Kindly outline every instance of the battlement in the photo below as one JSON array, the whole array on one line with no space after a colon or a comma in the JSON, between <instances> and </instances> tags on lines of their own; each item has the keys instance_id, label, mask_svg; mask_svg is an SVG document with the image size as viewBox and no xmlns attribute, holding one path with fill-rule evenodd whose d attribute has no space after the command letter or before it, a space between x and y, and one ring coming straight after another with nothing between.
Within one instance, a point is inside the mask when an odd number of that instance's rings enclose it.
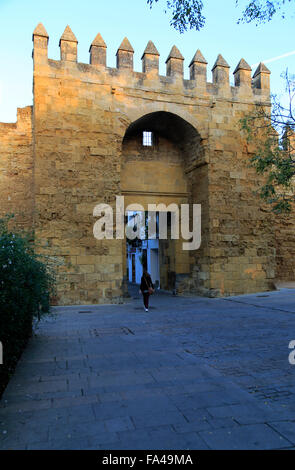
<instances>
[{"instance_id":1,"label":"battlement","mask_svg":"<svg viewBox=\"0 0 295 470\"><path fill-rule=\"evenodd\" d=\"M31 131L32 125L32 105L31 107L30 105L23 108L17 108L17 118L16 122L8 123L4 122L0 122L0 132L3 131L11 130L26 131Z\"/></svg>"},{"instance_id":2,"label":"battlement","mask_svg":"<svg viewBox=\"0 0 295 470\"><path fill-rule=\"evenodd\" d=\"M230 66L220 53L212 69L212 82L207 82L207 62L199 48L189 64L189 80L184 79L184 58L177 47L173 46L166 61L166 76L159 75L159 60L160 54L153 42L149 41L142 55L142 72L135 72L133 62L134 50L128 39L124 38L116 53L116 68L107 67L107 46L99 32L89 47L89 64L78 63L78 40L68 25L59 41L60 51L60 61L48 59L48 45L49 37L43 25L40 22L33 32L33 40L34 48L33 53L35 72L39 65L48 65L55 69L66 67L74 68L76 63L76 69L81 72L97 75L102 72L113 77L127 74L142 84L146 80L150 88L157 87L157 83L167 86L183 82L184 89L189 91L198 90L198 94L240 98L244 97L248 101L261 101L268 102L270 94L270 70L261 62L252 76L252 70L248 63L242 58L234 70L234 86L230 86Z\"/></svg>"}]
</instances>

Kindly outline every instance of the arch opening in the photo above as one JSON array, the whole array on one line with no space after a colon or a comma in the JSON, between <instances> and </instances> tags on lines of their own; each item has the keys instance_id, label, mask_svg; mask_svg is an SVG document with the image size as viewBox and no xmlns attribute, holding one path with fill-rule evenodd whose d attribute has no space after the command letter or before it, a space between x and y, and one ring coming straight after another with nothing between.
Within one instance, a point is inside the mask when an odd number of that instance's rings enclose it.
<instances>
[{"instance_id":1,"label":"arch opening","mask_svg":"<svg viewBox=\"0 0 295 470\"><path fill-rule=\"evenodd\" d=\"M131 204L140 204L146 215L151 203L156 207L155 218L159 218L161 211L167 211L167 239L149 239L147 233L146 239L133 242L127 240L123 247L125 251L123 255L125 277L131 282L140 283L143 258L148 269L153 275L156 285L162 289L181 293L190 283L197 254L183 249L183 241L180 228L178 240L171 236L171 217L169 217L171 205L177 205L180 210L182 204L191 205L200 201L204 195L198 194L198 164L204 157L204 150L201 136L193 126L182 118L170 112L159 111L142 116L131 124L126 131L122 144L121 179L121 192L125 199L125 209ZM147 134L149 135L148 145L144 145ZM193 226L190 211L190 227ZM158 278L154 277L158 272Z\"/></svg>"}]
</instances>

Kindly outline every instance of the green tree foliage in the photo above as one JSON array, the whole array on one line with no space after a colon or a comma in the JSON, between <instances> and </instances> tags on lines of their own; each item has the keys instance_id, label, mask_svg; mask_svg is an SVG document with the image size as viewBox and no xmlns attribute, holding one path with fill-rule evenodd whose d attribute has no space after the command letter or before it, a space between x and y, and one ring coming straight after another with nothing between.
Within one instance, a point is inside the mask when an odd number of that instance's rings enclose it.
<instances>
[{"instance_id":1,"label":"green tree foliage","mask_svg":"<svg viewBox=\"0 0 295 470\"><path fill-rule=\"evenodd\" d=\"M206 0L165 0L165 13L171 14L170 25L181 33L185 32L189 29L194 29L198 31L205 26L205 17L203 13L204 3L206 4ZM242 7L243 11L242 15L238 22L256 22L256 24L263 23L272 20L275 14L280 14L283 19L286 15L285 5L292 3L295 7L295 0L275 0L271 1L267 0L235 0L236 7ZM154 4L158 3L161 0L146 0L151 9Z\"/></svg>"},{"instance_id":2,"label":"green tree foliage","mask_svg":"<svg viewBox=\"0 0 295 470\"><path fill-rule=\"evenodd\" d=\"M248 22L246 23L254 22L257 24L266 22L271 21L275 14L280 14L282 18L286 18L286 12L285 8L287 4L293 3L294 5L294 0L275 0L271 1L265 0L251 0L246 6L241 17L238 22ZM242 0L236 0L236 5L240 4Z\"/></svg>"},{"instance_id":3,"label":"green tree foliage","mask_svg":"<svg viewBox=\"0 0 295 470\"><path fill-rule=\"evenodd\" d=\"M47 313L50 309L49 299L54 290L55 280L53 274L45 260L35 253L32 237L28 234L19 233L8 228L10 216L0 220L0 340L3 346L3 353L4 363L0 367L0 395L14 369L17 362L32 332L32 325L34 317L40 318L40 315Z\"/></svg>"},{"instance_id":4,"label":"green tree foliage","mask_svg":"<svg viewBox=\"0 0 295 470\"><path fill-rule=\"evenodd\" d=\"M259 174L265 175L265 182L261 187L259 191L261 198L271 205L274 213L290 212L295 201L295 111L294 107L295 85L295 76L289 74L287 70L284 75L288 97L288 101L285 106L276 95L272 95L272 109L271 113L258 104L254 112L241 120L241 127L245 131L248 142L254 146L255 152L251 159L251 163Z\"/></svg>"},{"instance_id":5,"label":"green tree foliage","mask_svg":"<svg viewBox=\"0 0 295 470\"><path fill-rule=\"evenodd\" d=\"M169 24L181 33L185 32L188 28L190 29L194 29L198 31L205 26L205 18L202 13L203 7L203 0L166 0L166 4L165 13L170 12L172 16ZM159 2L159 0L147 0L148 5L152 8L154 4Z\"/></svg>"}]
</instances>

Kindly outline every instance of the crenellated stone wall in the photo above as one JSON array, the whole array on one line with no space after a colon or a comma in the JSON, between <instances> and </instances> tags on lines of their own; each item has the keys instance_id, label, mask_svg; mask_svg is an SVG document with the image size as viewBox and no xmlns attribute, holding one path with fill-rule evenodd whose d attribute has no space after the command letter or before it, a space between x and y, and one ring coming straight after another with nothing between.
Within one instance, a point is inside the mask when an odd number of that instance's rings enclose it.
<instances>
[{"instance_id":1,"label":"crenellated stone wall","mask_svg":"<svg viewBox=\"0 0 295 470\"><path fill-rule=\"evenodd\" d=\"M78 41L68 26L60 40L61 60L48 59L48 35L43 25L39 24L33 34L34 81L33 132L28 128L23 140L26 144L28 177L25 186L31 181L32 187L23 199L28 214L33 220L35 231L43 251L59 261L57 301L60 305L117 302L122 300L122 284L125 274L125 240L96 240L93 235L93 208L102 201L115 207L115 196L124 195L126 203L137 202L146 207L148 203L197 203L202 205L202 243L199 250L183 253L179 243L174 243L176 286L179 293L198 293L211 296L238 294L268 290L276 277L276 239L273 216L254 193L261 179L248 164L252 150L241 136L239 120L257 104L270 107L269 70L261 63L251 78L251 67L242 59L234 71L235 86L230 86L228 64L220 54L212 68L212 82L207 82L207 62L199 49L190 63L190 80L183 79L184 57L174 45L166 61L167 71L166 76L159 75L159 52L150 40L142 56L142 72L133 71L134 49L126 37L117 51L117 68L107 67L107 46L99 33L90 46L90 64L78 63ZM143 130L152 130L157 138L157 147L148 151L140 146L140 136ZM1 144L9 148L18 125L0 125ZM5 168L0 178L1 185L12 184L12 180L4 179ZM14 162L21 160L20 148L16 148ZM1 195L1 209L6 209L5 202L4 191ZM15 194L22 191L15 182ZM290 244L294 246L291 233Z\"/></svg>"},{"instance_id":2,"label":"crenellated stone wall","mask_svg":"<svg viewBox=\"0 0 295 470\"><path fill-rule=\"evenodd\" d=\"M33 155L32 132L32 107L18 108L17 113L17 123L0 123L0 217L10 214L15 214L14 222L21 228L32 229L33 223L34 190L33 187Z\"/></svg>"}]
</instances>

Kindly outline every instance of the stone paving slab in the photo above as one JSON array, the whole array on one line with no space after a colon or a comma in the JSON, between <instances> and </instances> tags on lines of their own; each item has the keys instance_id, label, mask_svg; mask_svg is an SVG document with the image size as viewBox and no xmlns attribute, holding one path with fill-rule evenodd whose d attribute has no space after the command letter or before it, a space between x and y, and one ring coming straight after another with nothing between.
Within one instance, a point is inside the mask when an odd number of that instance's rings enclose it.
<instances>
[{"instance_id":1,"label":"stone paving slab","mask_svg":"<svg viewBox=\"0 0 295 470\"><path fill-rule=\"evenodd\" d=\"M224 428L211 431L201 431L199 434L210 448L216 448L222 450L260 450L283 449L290 447L291 442L280 435L266 424L258 424L254 425L247 425L237 428Z\"/></svg>"},{"instance_id":2,"label":"stone paving slab","mask_svg":"<svg viewBox=\"0 0 295 470\"><path fill-rule=\"evenodd\" d=\"M190 298L159 294L151 298L153 307L148 314L143 311L140 298L133 289L131 299L124 305L61 307L55 308L53 316L41 321L21 359L0 403L0 449L180 449L292 449L295 445L295 414L294 385L295 367L288 363L288 344L295 336L295 289L282 289L274 292L222 299Z\"/></svg>"}]
</instances>

